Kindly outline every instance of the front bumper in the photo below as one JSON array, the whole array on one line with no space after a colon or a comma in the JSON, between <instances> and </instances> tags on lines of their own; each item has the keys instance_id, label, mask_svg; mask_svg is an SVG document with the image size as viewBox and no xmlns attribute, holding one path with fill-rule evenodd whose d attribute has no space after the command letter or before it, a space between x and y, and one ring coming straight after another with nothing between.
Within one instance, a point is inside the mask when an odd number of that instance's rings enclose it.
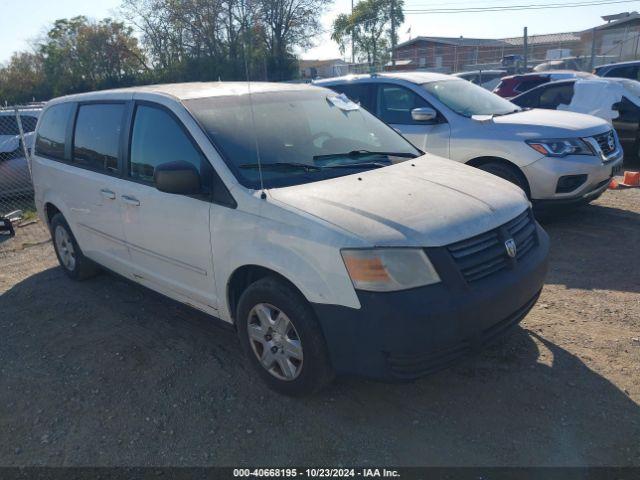
<instances>
[{"instance_id":1,"label":"front bumper","mask_svg":"<svg viewBox=\"0 0 640 480\"><path fill-rule=\"evenodd\" d=\"M442 280L439 284L398 292L384 293L357 291L362 308L356 309L333 305L313 304L325 336L334 368L341 374L353 374L387 380L404 380L416 378L442 368L452 361L487 344L519 322L535 304L543 285L547 270L549 243L547 234L537 224L538 245L511 268L469 284L460 273L445 248L428 249L428 253Z\"/></svg>"},{"instance_id":2,"label":"front bumper","mask_svg":"<svg viewBox=\"0 0 640 480\"><path fill-rule=\"evenodd\" d=\"M623 150L619 150L604 162L597 156L577 155L571 155L561 158L554 158L544 157L524 167L523 171L528 180L530 186L532 203L550 205L554 203L558 204L587 203L595 199L605 191L609 181L616 169L621 167L623 160ZM587 175L587 180L574 190L566 193L556 193L558 181L562 176Z\"/></svg>"}]
</instances>

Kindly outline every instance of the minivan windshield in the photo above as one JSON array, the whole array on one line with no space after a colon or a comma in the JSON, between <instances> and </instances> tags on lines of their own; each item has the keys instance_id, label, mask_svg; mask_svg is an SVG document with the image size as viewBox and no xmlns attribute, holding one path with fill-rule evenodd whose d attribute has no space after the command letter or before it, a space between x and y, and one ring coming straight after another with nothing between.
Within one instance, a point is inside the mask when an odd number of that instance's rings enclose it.
<instances>
[{"instance_id":1,"label":"minivan windshield","mask_svg":"<svg viewBox=\"0 0 640 480\"><path fill-rule=\"evenodd\" d=\"M247 187L255 189L260 187L259 174L261 169L265 188L285 186L316 181L378 168L418 156L422 153L393 130L364 109L342 96L318 89L282 91L184 100L184 104L200 123L240 182Z\"/></svg>"},{"instance_id":2,"label":"minivan windshield","mask_svg":"<svg viewBox=\"0 0 640 480\"><path fill-rule=\"evenodd\" d=\"M456 113L468 117L476 115L503 115L519 111L520 107L489 91L468 81L461 79L449 80L438 81L422 84L423 88L441 102Z\"/></svg>"}]
</instances>

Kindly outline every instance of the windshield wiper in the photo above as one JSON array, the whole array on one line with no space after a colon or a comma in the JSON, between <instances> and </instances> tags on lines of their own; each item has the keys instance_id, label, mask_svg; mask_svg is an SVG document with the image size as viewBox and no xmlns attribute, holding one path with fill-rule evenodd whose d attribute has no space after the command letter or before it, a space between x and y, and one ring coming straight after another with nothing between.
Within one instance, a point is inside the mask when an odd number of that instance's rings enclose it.
<instances>
[{"instance_id":1,"label":"windshield wiper","mask_svg":"<svg viewBox=\"0 0 640 480\"><path fill-rule=\"evenodd\" d=\"M375 162L357 162L355 163L347 164L343 164L329 165L321 167L323 169L333 169L364 168L380 168L385 167L391 165L391 163Z\"/></svg>"},{"instance_id":2,"label":"windshield wiper","mask_svg":"<svg viewBox=\"0 0 640 480\"><path fill-rule=\"evenodd\" d=\"M318 171L322 169L321 167L303 163L291 162L276 162L274 163L265 163L257 164L259 163L244 164L240 165L239 168L246 169L253 169L278 170L284 171L301 170L310 172L313 171Z\"/></svg>"},{"instance_id":3,"label":"windshield wiper","mask_svg":"<svg viewBox=\"0 0 640 480\"><path fill-rule=\"evenodd\" d=\"M314 160L321 159L344 157L348 157L357 158L369 156L387 156L396 157L411 158L415 158L419 155L413 153L405 152L394 152L372 151L362 149L358 150L353 150L349 152L345 153L341 153L320 155L314 156Z\"/></svg>"}]
</instances>

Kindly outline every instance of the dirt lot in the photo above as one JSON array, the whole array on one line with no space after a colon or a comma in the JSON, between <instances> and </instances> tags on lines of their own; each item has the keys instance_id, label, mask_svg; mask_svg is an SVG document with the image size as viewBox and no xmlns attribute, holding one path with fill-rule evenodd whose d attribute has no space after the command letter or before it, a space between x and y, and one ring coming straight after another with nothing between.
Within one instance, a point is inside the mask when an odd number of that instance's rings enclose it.
<instances>
[{"instance_id":1,"label":"dirt lot","mask_svg":"<svg viewBox=\"0 0 640 480\"><path fill-rule=\"evenodd\" d=\"M339 379L332 388L313 398L299 400L280 397L264 388L245 366L233 332L216 326L210 319L108 274L80 284L68 280L56 263L50 243L39 244L38 226L27 226L0 257L0 465L285 465L289 464L506 465L640 465L640 190L608 191L597 203L544 225L552 237L552 267L540 301L508 342L444 371L410 384L389 385L348 378Z\"/></svg>"}]
</instances>

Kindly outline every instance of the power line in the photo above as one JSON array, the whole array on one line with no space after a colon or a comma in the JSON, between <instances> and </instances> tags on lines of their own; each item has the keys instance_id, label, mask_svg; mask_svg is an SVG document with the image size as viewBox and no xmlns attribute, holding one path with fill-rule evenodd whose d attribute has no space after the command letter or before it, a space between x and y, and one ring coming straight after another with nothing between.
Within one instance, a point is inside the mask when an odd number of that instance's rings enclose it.
<instances>
[{"instance_id":1,"label":"power line","mask_svg":"<svg viewBox=\"0 0 640 480\"><path fill-rule=\"evenodd\" d=\"M524 5L496 6L480 7L458 8L449 9L445 8L441 9L405 9L404 12L410 14L443 14L466 13L477 13L503 11L536 10L541 9L549 9L570 8L592 6L638 2L640 0L607 0L603 1L583 2L574 3L557 4L530 4Z\"/></svg>"}]
</instances>

